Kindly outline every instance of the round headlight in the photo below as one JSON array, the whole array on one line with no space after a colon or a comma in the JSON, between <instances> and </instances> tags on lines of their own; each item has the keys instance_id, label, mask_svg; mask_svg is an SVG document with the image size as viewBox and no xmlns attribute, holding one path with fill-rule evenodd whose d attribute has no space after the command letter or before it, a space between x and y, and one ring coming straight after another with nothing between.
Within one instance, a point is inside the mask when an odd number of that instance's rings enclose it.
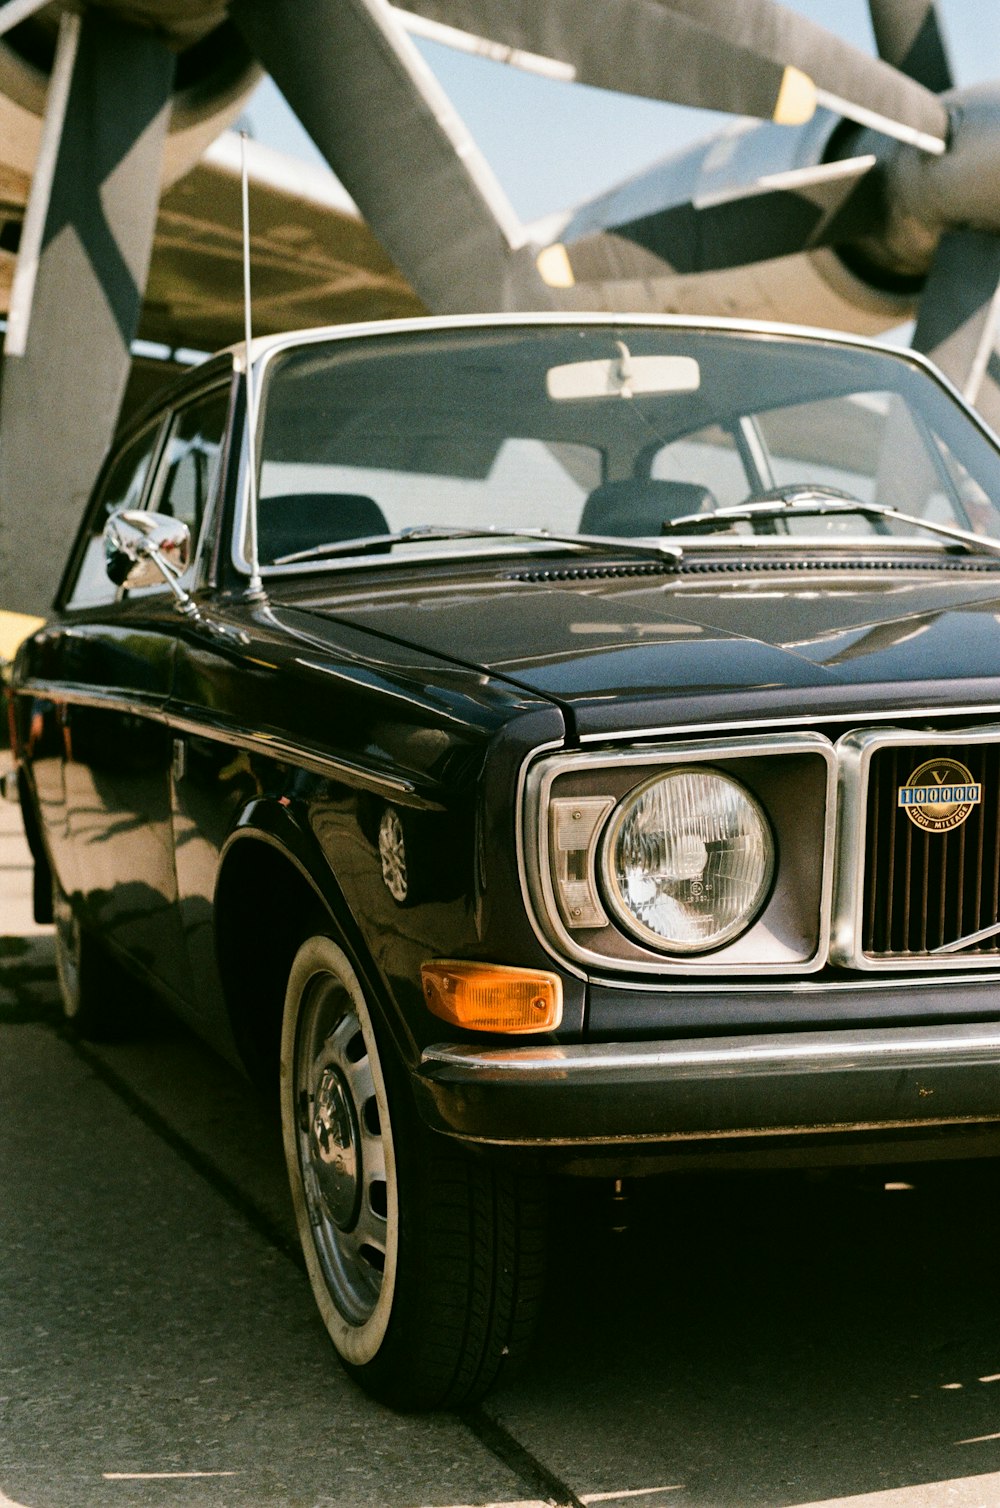
<instances>
[{"instance_id":1,"label":"round headlight","mask_svg":"<svg viewBox=\"0 0 1000 1508\"><path fill-rule=\"evenodd\" d=\"M642 942L663 951L691 953L718 947L744 932L756 916L769 891L774 868L774 844L766 817L754 797L736 781L710 768L683 767L647 780L622 801L610 824L602 844L602 872L608 904L624 927Z\"/></svg>"}]
</instances>

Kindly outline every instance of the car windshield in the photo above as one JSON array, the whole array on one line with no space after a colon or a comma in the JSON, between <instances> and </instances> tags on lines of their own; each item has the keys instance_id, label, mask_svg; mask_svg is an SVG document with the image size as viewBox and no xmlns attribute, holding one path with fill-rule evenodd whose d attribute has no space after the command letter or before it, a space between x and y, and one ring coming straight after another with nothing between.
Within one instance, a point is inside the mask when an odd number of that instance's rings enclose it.
<instances>
[{"instance_id":1,"label":"car windshield","mask_svg":"<svg viewBox=\"0 0 1000 1508\"><path fill-rule=\"evenodd\" d=\"M261 565L286 572L452 553L566 549L536 534L686 541L701 549L737 541L764 546L811 540L879 550L904 538L931 550L969 547L921 527L921 521L1000 540L1000 453L940 384L907 356L803 337L675 327L583 324L436 329L357 339L314 340L280 351L268 364L263 390L259 454L259 546ZM754 502L761 506L706 528L685 523Z\"/></svg>"}]
</instances>

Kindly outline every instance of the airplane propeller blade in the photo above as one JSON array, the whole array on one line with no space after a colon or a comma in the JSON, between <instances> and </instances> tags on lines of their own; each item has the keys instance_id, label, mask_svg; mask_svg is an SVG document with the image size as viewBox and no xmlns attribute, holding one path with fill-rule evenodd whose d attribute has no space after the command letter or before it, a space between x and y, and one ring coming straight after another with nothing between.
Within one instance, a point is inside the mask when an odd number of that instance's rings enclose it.
<instances>
[{"instance_id":1,"label":"airplane propeller blade","mask_svg":"<svg viewBox=\"0 0 1000 1508\"><path fill-rule=\"evenodd\" d=\"M816 86L818 103L863 124L933 153L943 151L948 131L948 113L936 95L886 62L871 57L814 22L771 0L742 0L735 6L728 0L660 0L672 10L683 13L761 57L805 74Z\"/></svg>"},{"instance_id":2,"label":"airplane propeller blade","mask_svg":"<svg viewBox=\"0 0 1000 1508\"><path fill-rule=\"evenodd\" d=\"M914 348L931 357L994 429L1000 430L1000 368L995 352L1000 321L1000 236L984 231L958 230L942 236L922 297L913 342Z\"/></svg>"},{"instance_id":3,"label":"airplane propeller blade","mask_svg":"<svg viewBox=\"0 0 1000 1508\"><path fill-rule=\"evenodd\" d=\"M550 301L527 252L517 255L524 240L522 227L492 172L415 47L383 0L233 0L231 16L351 195L361 205L367 222L426 304L438 313L505 308L516 295L522 307L526 288L543 307Z\"/></svg>"},{"instance_id":4,"label":"airplane propeller blade","mask_svg":"<svg viewBox=\"0 0 1000 1508\"><path fill-rule=\"evenodd\" d=\"M885 62L870 57L814 23L770 0L681 0L603 0L601 26L574 0L408 0L405 8L426 19L492 40L511 50L508 61L541 55L566 65L580 83L687 105L796 124L809 120L819 104L931 153L943 151L948 127L947 111L935 95Z\"/></svg>"},{"instance_id":5,"label":"airplane propeller blade","mask_svg":"<svg viewBox=\"0 0 1000 1508\"><path fill-rule=\"evenodd\" d=\"M72 536L104 452L112 440L131 363L131 345L138 323L154 234L162 159L173 88L176 55L151 31L129 27L107 15L91 13L62 19L39 157L25 219L12 291L4 352L3 401L0 411L0 573L5 608L42 612L52 599L67 536Z\"/></svg>"},{"instance_id":6,"label":"airplane propeller blade","mask_svg":"<svg viewBox=\"0 0 1000 1508\"><path fill-rule=\"evenodd\" d=\"M442 28L440 40L448 42L447 29L481 39L484 54L519 67L537 70L539 58L550 59L561 67L563 78L592 86L684 105L770 118L775 110L785 74L783 63L762 61L752 50L731 44L725 36L715 36L696 20L677 14L655 0L604 0L602 26L596 28L574 0L471 0L406 0L405 10Z\"/></svg>"},{"instance_id":7,"label":"airplane propeller blade","mask_svg":"<svg viewBox=\"0 0 1000 1508\"><path fill-rule=\"evenodd\" d=\"M867 155L770 176L747 188L681 202L626 219L602 221L602 211L610 209L620 214L627 196L622 189L588 205L565 227L561 242L540 252L538 267L556 286L714 271L776 258L847 239L869 220L877 185L869 176L877 159ZM633 199L644 198L641 178L628 186Z\"/></svg>"},{"instance_id":8,"label":"airplane propeller blade","mask_svg":"<svg viewBox=\"0 0 1000 1508\"><path fill-rule=\"evenodd\" d=\"M887 63L936 93L942 93L955 85L942 31L936 0L868 0L879 56Z\"/></svg>"}]
</instances>

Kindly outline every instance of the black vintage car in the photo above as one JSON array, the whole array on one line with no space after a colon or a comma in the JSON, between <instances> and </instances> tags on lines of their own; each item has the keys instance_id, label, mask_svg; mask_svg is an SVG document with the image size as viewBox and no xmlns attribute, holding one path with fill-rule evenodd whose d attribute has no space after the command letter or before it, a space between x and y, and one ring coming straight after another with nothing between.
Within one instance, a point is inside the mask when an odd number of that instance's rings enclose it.
<instances>
[{"instance_id":1,"label":"black vintage car","mask_svg":"<svg viewBox=\"0 0 1000 1508\"><path fill-rule=\"evenodd\" d=\"M291 1184L312 1285L336 1349L359 1382L398 1407L455 1404L481 1394L526 1347L542 1287L547 1173L618 1177L715 1162L790 1164L996 1151L1000 1077L1000 450L962 400L917 356L803 331L702 322L516 317L323 330L262 341L252 348L256 421L250 432L242 350L208 361L125 435L100 476L51 618L21 649L13 673L17 785L37 868L38 914L52 904L65 1009L81 1031L100 1033L141 1007L140 980L279 1094Z\"/></svg>"}]
</instances>

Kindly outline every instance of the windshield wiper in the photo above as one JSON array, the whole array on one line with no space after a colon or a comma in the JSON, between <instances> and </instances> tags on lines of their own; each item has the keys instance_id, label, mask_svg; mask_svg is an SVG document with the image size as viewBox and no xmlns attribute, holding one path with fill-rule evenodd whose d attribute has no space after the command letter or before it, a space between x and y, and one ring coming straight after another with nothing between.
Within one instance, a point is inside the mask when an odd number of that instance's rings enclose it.
<instances>
[{"instance_id":1,"label":"windshield wiper","mask_svg":"<svg viewBox=\"0 0 1000 1508\"><path fill-rule=\"evenodd\" d=\"M684 553L679 547L657 539L636 540L621 537L590 534L562 534L543 529L510 529L499 527L470 528L427 525L418 525L392 532L329 542L279 557L272 563L279 566L313 560L327 559L359 553L381 547L439 540L522 539L570 546L585 551L609 551L644 558L671 559L679 562Z\"/></svg>"},{"instance_id":2,"label":"windshield wiper","mask_svg":"<svg viewBox=\"0 0 1000 1508\"><path fill-rule=\"evenodd\" d=\"M908 524L963 545L968 549L1000 556L1000 541L959 528L924 519L889 506L850 499L814 499L799 496L782 501L767 501L717 509L707 513L693 514L668 520L662 526L664 532L682 528L711 530L726 527L730 522L794 516L803 517L845 514L892 520Z\"/></svg>"}]
</instances>

